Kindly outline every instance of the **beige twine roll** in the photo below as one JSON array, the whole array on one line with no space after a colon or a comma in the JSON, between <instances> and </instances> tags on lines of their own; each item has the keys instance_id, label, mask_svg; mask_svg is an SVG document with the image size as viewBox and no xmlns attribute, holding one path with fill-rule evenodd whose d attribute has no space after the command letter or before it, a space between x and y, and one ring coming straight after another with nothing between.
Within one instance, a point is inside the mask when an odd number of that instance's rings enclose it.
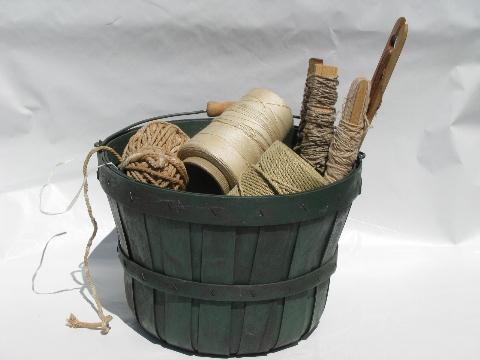
<instances>
[{"instance_id":1,"label":"beige twine roll","mask_svg":"<svg viewBox=\"0 0 480 360\"><path fill-rule=\"evenodd\" d=\"M337 128L329 150L329 155L325 175L322 175L304 159L287 146L277 140L261 157L258 163L250 166L241 176L237 186L232 189L228 195L247 196L279 195L313 190L329 184L341 179L351 171L358 154L359 149L368 129L369 123L365 116L368 105L370 86L368 81L362 78L358 78L353 81L346 99L342 113L342 119Z\"/></svg>"},{"instance_id":2,"label":"beige twine roll","mask_svg":"<svg viewBox=\"0 0 480 360\"><path fill-rule=\"evenodd\" d=\"M72 313L67 319L67 326L74 328L84 328L100 330L102 334L108 334L110 327L111 315L105 315L102 304L92 277L89 267L89 257L91 248L98 229L98 225L93 213L88 193L88 175L87 171L90 158L99 151L107 151L114 155L119 162L119 169L126 171L127 175L139 181L152 184L162 188L185 189L188 179L186 170L182 162L177 158L176 154L180 146L190 138L176 125L162 121L152 121L140 128L130 139L121 157L113 148L106 146L99 146L90 150L85 159L83 167L83 185L84 199L93 228L92 233L87 243L83 258L84 264L83 270L85 275L87 286L93 297L100 322L87 322L81 321Z\"/></svg>"},{"instance_id":3,"label":"beige twine roll","mask_svg":"<svg viewBox=\"0 0 480 360\"><path fill-rule=\"evenodd\" d=\"M194 136L191 140L181 147L178 154L185 164L199 168L208 173L216 182L223 193L228 193L237 183L240 176L251 164L255 164L261 156L274 141L284 139L293 124L292 114L290 109L283 99L268 89L252 89L242 99L228 108L218 117L213 120L209 125Z\"/></svg>"},{"instance_id":4,"label":"beige twine roll","mask_svg":"<svg viewBox=\"0 0 480 360\"><path fill-rule=\"evenodd\" d=\"M164 121L153 121L148 123L137 131L130 139L123 152L122 160L118 167L131 177L138 181L155 185L162 188L170 188L176 190L184 190L188 182L188 175L183 162L176 156L180 147L190 139L178 126Z\"/></svg>"},{"instance_id":5,"label":"beige twine roll","mask_svg":"<svg viewBox=\"0 0 480 360\"><path fill-rule=\"evenodd\" d=\"M258 163L249 167L242 175L237 186L230 191L228 195L250 196L261 195L279 195L306 191L315 189L325 185L323 177L305 160L280 141L275 141L261 157Z\"/></svg>"}]
</instances>

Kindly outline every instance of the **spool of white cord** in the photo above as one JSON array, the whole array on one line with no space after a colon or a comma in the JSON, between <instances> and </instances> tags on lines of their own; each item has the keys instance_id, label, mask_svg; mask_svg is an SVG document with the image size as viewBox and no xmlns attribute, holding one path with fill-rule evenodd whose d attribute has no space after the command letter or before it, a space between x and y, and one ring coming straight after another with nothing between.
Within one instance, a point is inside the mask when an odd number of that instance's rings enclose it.
<instances>
[{"instance_id":1,"label":"spool of white cord","mask_svg":"<svg viewBox=\"0 0 480 360\"><path fill-rule=\"evenodd\" d=\"M181 147L178 153L179 158L183 161L191 177L191 184L195 187L188 190L215 193L227 193L237 184L241 174L251 165L257 163L261 156L273 142L284 139L293 125L292 113L289 107L281 97L268 89L252 89L242 99L226 109L223 113Z\"/></svg>"}]
</instances>

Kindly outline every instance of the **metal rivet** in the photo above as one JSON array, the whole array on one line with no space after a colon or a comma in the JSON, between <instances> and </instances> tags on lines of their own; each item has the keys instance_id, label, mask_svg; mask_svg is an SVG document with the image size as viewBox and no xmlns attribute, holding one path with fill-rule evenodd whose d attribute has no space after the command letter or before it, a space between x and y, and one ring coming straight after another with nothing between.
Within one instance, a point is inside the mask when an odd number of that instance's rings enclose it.
<instances>
[{"instance_id":1,"label":"metal rivet","mask_svg":"<svg viewBox=\"0 0 480 360\"><path fill-rule=\"evenodd\" d=\"M131 192L129 192L130 201L133 201L134 200L133 195L133 193Z\"/></svg>"},{"instance_id":2,"label":"metal rivet","mask_svg":"<svg viewBox=\"0 0 480 360\"><path fill-rule=\"evenodd\" d=\"M263 211L260 209L259 210L259 216L263 217L264 215Z\"/></svg>"},{"instance_id":3,"label":"metal rivet","mask_svg":"<svg viewBox=\"0 0 480 360\"><path fill-rule=\"evenodd\" d=\"M143 272L142 271L141 276L142 280L146 281L145 280L145 276Z\"/></svg>"}]
</instances>

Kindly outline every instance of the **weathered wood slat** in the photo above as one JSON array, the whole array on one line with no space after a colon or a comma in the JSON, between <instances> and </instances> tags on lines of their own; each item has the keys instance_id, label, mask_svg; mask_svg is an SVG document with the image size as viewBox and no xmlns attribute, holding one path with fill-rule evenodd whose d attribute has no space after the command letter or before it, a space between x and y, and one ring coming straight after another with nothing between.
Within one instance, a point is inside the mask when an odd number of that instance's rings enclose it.
<instances>
[{"instance_id":1,"label":"weathered wood slat","mask_svg":"<svg viewBox=\"0 0 480 360\"><path fill-rule=\"evenodd\" d=\"M235 236L235 230L229 227L211 226L205 226L203 230L202 253L201 276L202 282L208 282L222 284L233 284L234 276ZM231 314L231 303L202 301L199 310L199 328L198 351L211 354L229 354L230 338Z\"/></svg>"},{"instance_id":2,"label":"weathered wood slat","mask_svg":"<svg viewBox=\"0 0 480 360\"><path fill-rule=\"evenodd\" d=\"M250 282L253 284L275 282L286 279L288 275L290 266L292 253L294 248L298 229L298 224L283 225L264 227L260 228L257 246L255 254ZM269 301L264 301L256 303L250 303L246 305L244 323L239 353L261 353L269 351L277 343L283 309L283 299Z\"/></svg>"},{"instance_id":3,"label":"weathered wood slat","mask_svg":"<svg viewBox=\"0 0 480 360\"><path fill-rule=\"evenodd\" d=\"M119 212L124 225L126 234L129 241L128 245L132 259L139 264L148 268L152 268L152 262L148 236L145 225L145 218L144 214L123 205L119 205ZM132 279L133 296L136 312L137 319L142 326L150 333L157 336L154 319L152 315L154 312L153 290L137 281Z\"/></svg>"},{"instance_id":4,"label":"weathered wood slat","mask_svg":"<svg viewBox=\"0 0 480 360\"><path fill-rule=\"evenodd\" d=\"M336 213L334 224L331 229L331 233L329 237L329 240L322 255L321 265L323 264L334 255L335 251L336 251L339 239L347 218L350 208L350 206ZM309 332L315 328L318 324L321 316L324 310L328 294L330 280L324 284L322 284L316 288L315 303L313 315L311 321L310 326L307 332Z\"/></svg>"},{"instance_id":5,"label":"weathered wood slat","mask_svg":"<svg viewBox=\"0 0 480 360\"><path fill-rule=\"evenodd\" d=\"M126 255L130 257L130 252L128 244L128 240L126 236L122 218L121 217L118 208L118 203L114 199L109 196L107 196L114 219L115 222L119 245L122 250ZM124 272L124 281L125 293L128 305L134 314L136 313L133 295L133 280L131 276L126 272Z\"/></svg>"},{"instance_id":6,"label":"weathered wood slat","mask_svg":"<svg viewBox=\"0 0 480 360\"><path fill-rule=\"evenodd\" d=\"M201 272L202 254L203 234L202 225L196 224L191 224L190 227L191 258L192 268L192 280L199 282L201 281ZM200 301L192 298L191 323L191 332L192 348L196 351L198 351L198 343L199 321L199 313Z\"/></svg>"},{"instance_id":7,"label":"weathered wood slat","mask_svg":"<svg viewBox=\"0 0 480 360\"><path fill-rule=\"evenodd\" d=\"M162 258L163 268L164 274L191 281L192 277L190 242L190 229L188 223L153 217L148 219L149 228L149 232L157 234L156 238L152 240L152 251L155 251L155 258L160 255ZM165 301L164 306L165 311L164 322L164 340L173 345L181 347L185 349L193 350L191 338L191 299L175 295L165 294L164 297ZM157 306L161 307L160 302Z\"/></svg>"},{"instance_id":8,"label":"weathered wood slat","mask_svg":"<svg viewBox=\"0 0 480 360\"><path fill-rule=\"evenodd\" d=\"M163 274L164 270L162 242L160 236L160 229L162 225L162 220L156 217L148 216L146 219L146 226L149 237L152 262L152 269ZM160 291L154 290L154 314L153 314L157 332L161 338L165 338L165 294Z\"/></svg>"},{"instance_id":9,"label":"weathered wood slat","mask_svg":"<svg viewBox=\"0 0 480 360\"><path fill-rule=\"evenodd\" d=\"M259 231L257 227L246 227L244 228L238 228L236 232L234 270L234 284L249 284L258 239ZM236 354L239 352L240 344L243 328L243 324L245 312L245 302L237 302L232 304L231 316L232 320L231 325L230 354Z\"/></svg>"},{"instance_id":10,"label":"weathered wood slat","mask_svg":"<svg viewBox=\"0 0 480 360\"><path fill-rule=\"evenodd\" d=\"M335 218L336 216L332 215L326 218L301 223L299 229L291 266L290 267L289 278L294 278L305 274L320 266L321 257L328 241ZM314 288L307 291L285 299L280 335L276 346L283 346L298 341L303 334L309 327L313 312L315 295Z\"/></svg>"}]
</instances>

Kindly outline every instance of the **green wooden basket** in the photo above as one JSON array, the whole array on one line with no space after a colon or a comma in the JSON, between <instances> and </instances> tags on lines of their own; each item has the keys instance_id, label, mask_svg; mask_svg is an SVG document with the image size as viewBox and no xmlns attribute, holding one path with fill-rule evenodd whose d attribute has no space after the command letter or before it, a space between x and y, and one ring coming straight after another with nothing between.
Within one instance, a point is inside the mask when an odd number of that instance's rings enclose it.
<instances>
[{"instance_id":1,"label":"green wooden basket","mask_svg":"<svg viewBox=\"0 0 480 360\"><path fill-rule=\"evenodd\" d=\"M201 194L167 190L134 181L109 163L117 162L109 153L101 152L99 156L99 164L108 164L98 169L98 178L109 199L119 238L119 257L125 271L125 286L127 301L141 326L152 335L175 347L195 353L233 356L264 353L293 344L306 337L315 329L325 306L330 278L336 267L337 243L353 200L361 191L361 158L348 176L340 181L315 191L280 196L240 197ZM109 145L121 153L139 122L114 134L98 144ZM191 136L207 125L212 119L185 119L172 121ZM291 146L294 141L296 130L284 141Z\"/></svg>"}]
</instances>

